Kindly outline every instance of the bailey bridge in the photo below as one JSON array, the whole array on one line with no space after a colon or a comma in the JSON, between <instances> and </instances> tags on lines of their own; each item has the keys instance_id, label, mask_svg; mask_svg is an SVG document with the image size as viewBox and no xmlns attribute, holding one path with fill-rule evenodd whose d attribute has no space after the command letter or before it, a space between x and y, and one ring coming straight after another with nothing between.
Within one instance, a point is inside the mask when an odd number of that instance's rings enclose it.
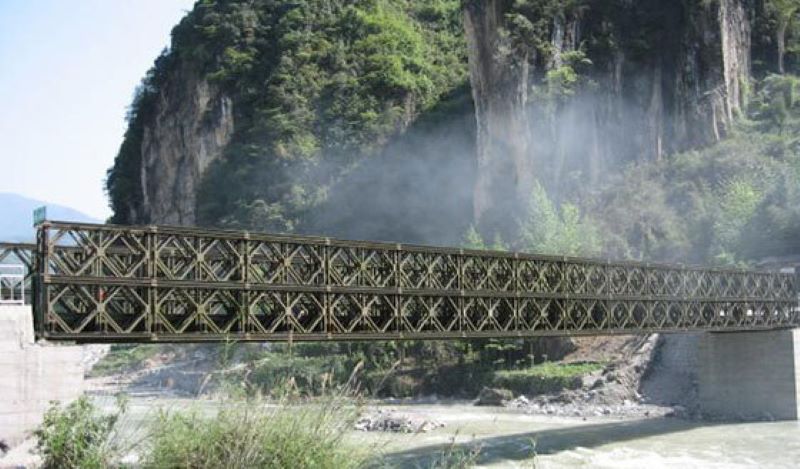
<instances>
[{"instance_id":1,"label":"bailey bridge","mask_svg":"<svg viewBox=\"0 0 800 469\"><path fill-rule=\"evenodd\" d=\"M431 339L627 334L658 332L735 332L739 334L708 334L707 361L711 367L705 390L718 394L727 381L737 381L743 400L753 393L742 381L764 383L763 362L780 371L782 400L789 400L787 418L797 418L798 411L800 327L797 277L791 273L722 269L471 250L180 227L107 225L48 221L38 224L36 245L0 244L0 260L13 257L29 267L26 278L37 339L85 343L112 342L283 341Z\"/></svg>"}]
</instances>

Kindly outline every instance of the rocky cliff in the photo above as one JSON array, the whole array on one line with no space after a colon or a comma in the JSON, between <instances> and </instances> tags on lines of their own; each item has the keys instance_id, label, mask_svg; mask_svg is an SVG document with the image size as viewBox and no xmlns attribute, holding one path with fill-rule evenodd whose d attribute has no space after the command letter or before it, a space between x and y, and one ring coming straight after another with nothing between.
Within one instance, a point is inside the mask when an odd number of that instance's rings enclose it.
<instances>
[{"instance_id":1,"label":"rocky cliff","mask_svg":"<svg viewBox=\"0 0 800 469\"><path fill-rule=\"evenodd\" d=\"M514 0L397 2L380 0L350 3L313 0L284 5L262 0L253 2L199 3L175 31L172 49L156 65L143 86L146 92L109 178L109 190L118 222L207 224L279 231L307 231L323 213L329 224L317 228L368 237L403 232L425 203L406 203L412 191L438 202L458 194L456 205L442 205L432 220L469 205L470 218L441 224L460 228L474 220L484 234L507 231L526 203L537 180L557 202L599 186L628 162L662 160L673 153L709 145L725 137L744 106L751 76L753 47L765 49L763 30L770 27L761 0L606 0L602 1ZM470 148L474 170L460 173L453 168L470 165L454 156L422 162L435 146L403 144L420 134L417 120L434 113L439 123L447 120L447 101L468 79L476 125L473 145L453 144L450 153ZM397 148L414 148L413 170L389 175L377 166L359 176L405 192L370 198L352 186L351 170L388 151L392 169L401 166ZM383 229L366 229L358 213L394 213L397 217L363 222ZM341 193L344 184L349 197L328 205L331 194ZM336 219L347 220L352 230L337 231ZM416 241L439 241L443 237L412 238ZM471 187L469 197L463 197L463 186ZM451 119L460 120L462 108Z\"/></svg>"},{"instance_id":2,"label":"rocky cliff","mask_svg":"<svg viewBox=\"0 0 800 469\"><path fill-rule=\"evenodd\" d=\"M143 197L139 211L142 221L157 224L192 225L196 223L196 200L199 183L211 163L220 158L234 131L233 100L218 88L189 70L183 70L172 77L159 92L152 117L144 126L141 148L142 157L140 178Z\"/></svg>"},{"instance_id":3,"label":"rocky cliff","mask_svg":"<svg viewBox=\"0 0 800 469\"><path fill-rule=\"evenodd\" d=\"M465 9L465 31L469 48L470 71L477 121L477 157L479 169L475 186L474 217L492 226L489 214L508 213L509 206L525 204L532 177L539 177L554 194L564 190L567 173L581 169L581 184L596 182L604 171L618 167L618 163L635 160L658 160L668 154L716 142L726 134L735 116L740 112L750 74L751 22L752 10L745 0L721 0L717 2L654 0L642 2L520 2L493 0L468 3Z\"/></svg>"}]
</instances>

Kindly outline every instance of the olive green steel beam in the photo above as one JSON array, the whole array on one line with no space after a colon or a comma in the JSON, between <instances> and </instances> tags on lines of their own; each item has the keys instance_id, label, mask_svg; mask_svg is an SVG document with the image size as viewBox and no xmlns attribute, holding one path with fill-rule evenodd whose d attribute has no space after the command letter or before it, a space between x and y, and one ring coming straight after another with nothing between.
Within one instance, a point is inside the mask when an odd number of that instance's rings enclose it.
<instances>
[{"instance_id":1,"label":"olive green steel beam","mask_svg":"<svg viewBox=\"0 0 800 469\"><path fill-rule=\"evenodd\" d=\"M38 228L35 260L35 322L38 338L87 342L214 341L241 340L367 340L612 334L646 332L759 330L800 326L796 279L790 274L589 259L331 239L177 227L93 225L84 223L44 222Z\"/></svg>"}]
</instances>

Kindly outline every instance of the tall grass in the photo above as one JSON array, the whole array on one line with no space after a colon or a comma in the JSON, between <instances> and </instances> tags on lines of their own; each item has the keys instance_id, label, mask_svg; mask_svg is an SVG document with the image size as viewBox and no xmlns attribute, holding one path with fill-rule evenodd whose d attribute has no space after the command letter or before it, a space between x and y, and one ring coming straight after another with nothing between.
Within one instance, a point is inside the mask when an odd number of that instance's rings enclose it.
<instances>
[{"instance_id":1,"label":"tall grass","mask_svg":"<svg viewBox=\"0 0 800 469\"><path fill-rule=\"evenodd\" d=\"M362 410L361 399L352 384L355 380L352 375L344 387L326 387L325 397L299 398L291 380L283 385L284 397L278 400L269 400L259 397L227 397L221 406L202 404L164 410L153 408L145 416L129 413L126 399L118 399L115 412L104 411L88 398L83 397L64 407L55 405L49 410L41 427L36 431L38 452L43 456L43 468L98 469L125 467L208 469L215 468L279 468L320 469L394 467L378 447L380 442L364 445L363 439L351 437L354 425ZM472 466L479 452L475 449L464 449L453 445L440 454L435 453L423 467L437 468L462 468Z\"/></svg>"},{"instance_id":2,"label":"tall grass","mask_svg":"<svg viewBox=\"0 0 800 469\"><path fill-rule=\"evenodd\" d=\"M343 441L358 415L357 407L341 398L327 398L295 406L288 402L269 404L260 399L250 399L231 404L210 416L197 411L161 412L153 423L147 447L141 462L146 467L195 468L302 468L315 469L354 468L363 466L369 455L366 450L356 448Z\"/></svg>"}]
</instances>

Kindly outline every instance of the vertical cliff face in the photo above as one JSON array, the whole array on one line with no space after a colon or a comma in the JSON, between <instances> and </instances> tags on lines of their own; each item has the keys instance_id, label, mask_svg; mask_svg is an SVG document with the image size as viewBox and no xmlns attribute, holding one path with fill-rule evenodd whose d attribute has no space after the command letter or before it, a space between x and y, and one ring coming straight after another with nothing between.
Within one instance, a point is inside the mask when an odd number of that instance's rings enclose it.
<instances>
[{"instance_id":1,"label":"vertical cliff face","mask_svg":"<svg viewBox=\"0 0 800 469\"><path fill-rule=\"evenodd\" d=\"M737 114L743 111L746 89L746 85L750 79L751 65L751 35L752 29L750 16L743 0L720 0L719 12L720 36L722 51L723 75L724 81L726 118L728 123Z\"/></svg>"},{"instance_id":2,"label":"vertical cliff face","mask_svg":"<svg viewBox=\"0 0 800 469\"><path fill-rule=\"evenodd\" d=\"M477 168L474 199L474 215L477 220L504 216L518 207L530 193L533 170L531 154L527 104L529 83L529 58L524 51L512 50L503 33L504 16L508 9L508 2L501 0L488 0L484 2L473 2L465 8L464 24L470 60L469 67L477 125Z\"/></svg>"},{"instance_id":3,"label":"vertical cliff face","mask_svg":"<svg viewBox=\"0 0 800 469\"><path fill-rule=\"evenodd\" d=\"M141 180L142 202L137 221L145 223L191 225L195 223L197 190L206 170L212 162L220 158L234 131L233 101L205 79L199 79L189 70L183 69L173 77L159 93L152 119L144 125L141 148Z\"/></svg>"},{"instance_id":4,"label":"vertical cliff face","mask_svg":"<svg viewBox=\"0 0 800 469\"><path fill-rule=\"evenodd\" d=\"M477 140L479 170L475 187L475 218L490 231L498 229L488 213L499 209L507 219L508 209L525 202L533 177L538 179L557 195L575 189L566 185L568 177L578 177L583 185L600 181L604 172L628 161L660 159L671 153L713 143L726 135L735 116L741 111L750 70L751 15L745 0L720 0L716 2L657 0L638 2L516 2L495 0L469 3L465 10L465 23L478 132ZM517 46L531 37L541 37L543 41L529 41L526 48ZM552 15L543 21L541 14Z\"/></svg>"},{"instance_id":5,"label":"vertical cliff face","mask_svg":"<svg viewBox=\"0 0 800 469\"><path fill-rule=\"evenodd\" d=\"M383 153L389 143L404 136L429 111L451 121L458 118L445 104L455 90L465 90L468 77L475 116L475 172L439 174L443 165L430 161L415 163L431 181L440 177L471 189L470 201L460 196L483 235L507 234L525 207L537 180L557 202L579 199L629 162L662 160L673 153L714 143L729 133L733 120L743 110L751 63L752 30L765 27L753 0L443 0L432 3L383 0L372 2L237 0L226 2L199 2L173 33L173 45L148 74L133 105L128 130L107 184L117 223L210 224L273 231L297 231L312 225L317 214L331 209L327 198L353 169ZM404 199L419 178L414 176L390 200ZM439 183L442 199L459 192ZM358 204L343 201L331 211L341 218L336 210ZM395 203L375 211L396 212ZM408 216L390 222L406 225ZM358 220L364 210L352 209Z\"/></svg>"}]
</instances>

